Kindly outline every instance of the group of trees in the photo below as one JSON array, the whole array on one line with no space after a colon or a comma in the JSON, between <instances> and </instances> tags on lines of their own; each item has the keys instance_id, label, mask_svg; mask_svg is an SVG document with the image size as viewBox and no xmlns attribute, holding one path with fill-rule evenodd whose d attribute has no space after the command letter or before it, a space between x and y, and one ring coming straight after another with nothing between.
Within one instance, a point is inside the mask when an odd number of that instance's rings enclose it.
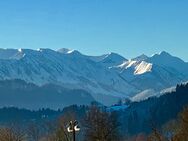
<instances>
[{"instance_id":1,"label":"group of trees","mask_svg":"<svg viewBox=\"0 0 188 141\"><path fill-rule=\"evenodd\" d=\"M117 113L113 112L106 111L106 109L100 108L96 106L91 106L85 114L83 121L81 118L79 123L81 127L81 131L77 135L77 141L188 141L188 107L185 107L183 111L179 114L179 118L176 120L172 120L163 125L163 127L159 129L153 124L151 124L152 132L148 134L144 133L140 133L136 135L132 136L126 136L126 134L122 134L120 131L122 125L120 124ZM30 124L27 129L19 128L13 124L11 127L0 127L0 141L72 141L72 134L67 132L67 124L70 120L74 121L77 116L72 113L66 113L57 121L47 122L43 125L37 124Z\"/></svg>"},{"instance_id":2,"label":"group of trees","mask_svg":"<svg viewBox=\"0 0 188 141\"><path fill-rule=\"evenodd\" d=\"M162 130L160 130L156 128L152 128L152 132L149 136L148 141L188 141L188 107L185 107L183 111L179 114L179 118L176 120L172 120L167 123L164 125Z\"/></svg>"},{"instance_id":3,"label":"group of trees","mask_svg":"<svg viewBox=\"0 0 188 141\"><path fill-rule=\"evenodd\" d=\"M151 121L151 125L146 128L151 128L151 132L147 133L143 132L133 135L126 136L125 134L123 141L188 141L188 106L186 107L185 107L183 111L178 114L178 118L176 119L171 120L166 123L160 127L156 125L157 124Z\"/></svg>"},{"instance_id":4,"label":"group of trees","mask_svg":"<svg viewBox=\"0 0 188 141\"><path fill-rule=\"evenodd\" d=\"M91 106L84 115L84 118L82 119L76 114L72 111L67 112L60 117L57 121L46 121L45 124L35 123L34 122L23 128L19 128L17 125L13 125L10 127L1 127L0 130L0 141L72 141L72 134L67 132L67 125L70 121L74 121L75 119L79 119L79 124L81 127L81 131L77 135L77 139L78 141L82 140L89 141L116 141L120 140L120 136L119 131L120 124L118 121L116 113L107 111L103 108L100 108L96 106Z\"/></svg>"},{"instance_id":5,"label":"group of trees","mask_svg":"<svg viewBox=\"0 0 188 141\"><path fill-rule=\"evenodd\" d=\"M116 113L112 112L108 112L98 108L99 107L93 106L92 106L86 116L85 121L83 125L85 128L85 141L118 141L120 140L120 136L119 131L120 123L118 122L118 118Z\"/></svg>"},{"instance_id":6,"label":"group of trees","mask_svg":"<svg viewBox=\"0 0 188 141\"><path fill-rule=\"evenodd\" d=\"M170 133L173 133L171 137L171 140L174 141L188 141L188 107L184 108L183 112L180 114L179 119L177 122L178 124L175 125L177 126L172 126L172 128L170 128L172 132ZM173 125L172 123L171 125Z\"/></svg>"}]
</instances>

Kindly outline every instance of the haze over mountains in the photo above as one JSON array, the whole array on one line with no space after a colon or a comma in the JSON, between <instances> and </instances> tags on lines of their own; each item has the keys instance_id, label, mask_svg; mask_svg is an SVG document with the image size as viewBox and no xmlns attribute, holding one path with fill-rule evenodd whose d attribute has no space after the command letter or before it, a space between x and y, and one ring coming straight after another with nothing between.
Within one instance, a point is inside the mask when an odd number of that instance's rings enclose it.
<instances>
[{"instance_id":1,"label":"haze over mountains","mask_svg":"<svg viewBox=\"0 0 188 141\"><path fill-rule=\"evenodd\" d=\"M142 55L129 60L120 55L115 53L111 53L99 56L89 56L81 54L79 51L66 49L61 49L56 51L49 49L40 49L36 50L26 49L0 49L0 80L6 80L21 79L28 83L32 83L39 86L50 84L61 86L64 88L72 90L76 89L82 90L91 95L90 100L94 99L106 105L112 104L120 98L131 98L134 100L142 99L149 96L158 94L164 89L174 86L179 83L184 82L188 80L188 63L163 51L150 57ZM39 94L38 93L37 97L44 96Z\"/></svg>"}]
</instances>

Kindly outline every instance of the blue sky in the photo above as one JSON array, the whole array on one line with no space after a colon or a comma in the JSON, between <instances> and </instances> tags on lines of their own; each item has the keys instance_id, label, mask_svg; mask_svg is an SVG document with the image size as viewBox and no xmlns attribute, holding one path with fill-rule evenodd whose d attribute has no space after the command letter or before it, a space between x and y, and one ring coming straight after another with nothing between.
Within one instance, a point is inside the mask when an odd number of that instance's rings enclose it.
<instances>
[{"instance_id":1,"label":"blue sky","mask_svg":"<svg viewBox=\"0 0 188 141\"><path fill-rule=\"evenodd\" d=\"M53 49L64 48L76 49L85 54L92 55L97 55L110 52L115 52L119 53L127 58L130 58L145 53L147 56L164 50L174 55L182 58L183 60L188 61L188 0L0 0L0 48L30 48L34 49L41 48L49 48Z\"/></svg>"}]
</instances>

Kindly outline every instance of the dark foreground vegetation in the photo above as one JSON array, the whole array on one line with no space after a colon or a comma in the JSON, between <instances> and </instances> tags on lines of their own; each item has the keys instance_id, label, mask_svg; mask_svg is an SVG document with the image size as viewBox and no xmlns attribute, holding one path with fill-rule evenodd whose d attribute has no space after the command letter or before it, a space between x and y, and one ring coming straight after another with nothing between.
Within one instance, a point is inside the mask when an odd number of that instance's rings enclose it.
<instances>
[{"instance_id":1,"label":"dark foreground vegetation","mask_svg":"<svg viewBox=\"0 0 188 141\"><path fill-rule=\"evenodd\" d=\"M54 111L49 109L42 109L38 111L31 111L23 109L11 108L0 108L0 141L72 141L72 133L67 133L67 125L70 120L78 120L81 130L76 133L76 141L188 141L188 107L186 106L188 103L188 84L183 84L176 87L176 91L163 95L159 98L153 97L141 102L129 103L128 108L115 110L108 107L108 108L97 103L92 103L91 106L78 106L74 105L63 109L63 110Z\"/></svg>"}]
</instances>

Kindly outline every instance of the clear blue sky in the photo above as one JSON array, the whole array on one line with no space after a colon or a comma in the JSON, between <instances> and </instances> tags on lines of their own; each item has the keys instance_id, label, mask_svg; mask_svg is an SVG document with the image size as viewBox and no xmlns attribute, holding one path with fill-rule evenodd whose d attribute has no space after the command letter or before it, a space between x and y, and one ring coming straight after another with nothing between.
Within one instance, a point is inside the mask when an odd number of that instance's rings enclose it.
<instances>
[{"instance_id":1,"label":"clear blue sky","mask_svg":"<svg viewBox=\"0 0 188 141\"><path fill-rule=\"evenodd\" d=\"M130 58L138 55L144 53L148 55L164 50L187 61L188 61L188 0L0 0L0 48L30 48L34 49L41 48L52 48L50 49L67 48L75 49L85 54L93 55L97 55L110 52L116 52L121 54L127 58Z\"/></svg>"}]
</instances>

